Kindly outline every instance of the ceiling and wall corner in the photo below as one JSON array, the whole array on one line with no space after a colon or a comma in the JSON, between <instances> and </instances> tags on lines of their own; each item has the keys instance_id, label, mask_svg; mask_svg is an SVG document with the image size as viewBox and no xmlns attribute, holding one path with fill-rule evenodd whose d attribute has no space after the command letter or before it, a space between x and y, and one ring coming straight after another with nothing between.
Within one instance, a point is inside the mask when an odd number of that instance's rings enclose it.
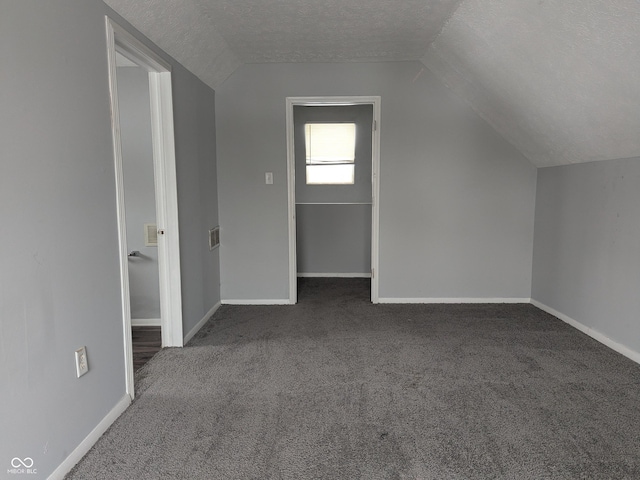
<instances>
[{"instance_id":1,"label":"ceiling and wall corner","mask_svg":"<svg viewBox=\"0 0 640 480\"><path fill-rule=\"evenodd\" d=\"M426 48L437 36L447 18L451 16L461 0L402 0L327 0L320 2L313 0L288 0L253 2L233 0L192 0L211 20L217 30L225 39L243 63L287 62L386 61L418 60L423 54Z\"/></svg>"},{"instance_id":2,"label":"ceiling and wall corner","mask_svg":"<svg viewBox=\"0 0 640 480\"><path fill-rule=\"evenodd\" d=\"M179 2L168 0L104 0L108 5L156 44L212 88L216 88L243 63L232 51L226 41L217 31L207 13L202 11L193 1L186 0Z\"/></svg>"},{"instance_id":3,"label":"ceiling and wall corner","mask_svg":"<svg viewBox=\"0 0 640 480\"><path fill-rule=\"evenodd\" d=\"M167 0L103 0L107 4L155 43L216 90L242 63L299 62L342 62L419 60L429 44L436 38L445 22L454 12L462 0L406 0L400 3L393 0L333 0L319 3L311 0L296 0L266 1L258 3L228 0L184 0L178 3Z\"/></svg>"},{"instance_id":4,"label":"ceiling and wall corner","mask_svg":"<svg viewBox=\"0 0 640 480\"><path fill-rule=\"evenodd\" d=\"M640 156L640 3L636 0L611 1L607 0L464 0L421 61L466 100L507 139L538 167Z\"/></svg>"},{"instance_id":5,"label":"ceiling and wall corner","mask_svg":"<svg viewBox=\"0 0 640 480\"><path fill-rule=\"evenodd\" d=\"M431 0L326 0L264 0L260 2L234 0L105 0L111 7L215 90L243 63L355 62L419 60L538 167L640 156L640 3L636 0Z\"/></svg>"}]
</instances>

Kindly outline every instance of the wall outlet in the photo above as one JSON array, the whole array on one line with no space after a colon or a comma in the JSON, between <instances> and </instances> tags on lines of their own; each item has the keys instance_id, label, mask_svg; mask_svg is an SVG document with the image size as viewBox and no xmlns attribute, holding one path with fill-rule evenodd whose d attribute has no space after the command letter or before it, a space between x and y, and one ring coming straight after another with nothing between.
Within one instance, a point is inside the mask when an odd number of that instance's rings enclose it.
<instances>
[{"instance_id":1,"label":"wall outlet","mask_svg":"<svg viewBox=\"0 0 640 480\"><path fill-rule=\"evenodd\" d=\"M87 373L89 369L86 350L85 345L75 351L75 355L76 371L78 378Z\"/></svg>"},{"instance_id":2,"label":"wall outlet","mask_svg":"<svg viewBox=\"0 0 640 480\"><path fill-rule=\"evenodd\" d=\"M273 173L271 172L265 172L265 184L266 184L270 185L273 184Z\"/></svg>"}]
</instances>

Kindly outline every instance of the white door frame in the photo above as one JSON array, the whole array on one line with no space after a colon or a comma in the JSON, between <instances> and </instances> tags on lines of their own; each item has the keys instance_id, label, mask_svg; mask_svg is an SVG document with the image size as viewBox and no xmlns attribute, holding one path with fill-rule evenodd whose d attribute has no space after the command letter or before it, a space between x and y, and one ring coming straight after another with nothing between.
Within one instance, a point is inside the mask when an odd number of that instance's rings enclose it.
<instances>
[{"instance_id":1,"label":"white door frame","mask_svg":"<svg viewBox=\"0 0 640 480\"><path fill-rule=\"evenodd\" d=\"M331 96L329 97L286 97L287 167L288 193L288 224L289 246L289 303L293 304L297 303L297 267L296 252L295 163L294 134L294 106L336 106L368 104L373 106L373 113L374 127L372 131L372 227L371 248L371 303L379 303L379 271L378 267L379 257L379 178L380 152L380 130L381 96Z\"/></svg>"},{"instance_id":2,"label":"white door frame","mask_svg":"<svg viewBox=\"0 0 640 480\"><path fill-rule=\"evenodd\" d=\"M156 220L158 228L158 252L162 346L183 346L182 304L181 289L177 194L171 77L171 66L150 49L110 18L106 16L106 29L112 130L115 165L121 284L126 378L126 390L133 400L134 395L130 300L123 171L116 72L116 51L147 70L149 75L155 192L156 204Z\"/></svg>"}]
</instances>

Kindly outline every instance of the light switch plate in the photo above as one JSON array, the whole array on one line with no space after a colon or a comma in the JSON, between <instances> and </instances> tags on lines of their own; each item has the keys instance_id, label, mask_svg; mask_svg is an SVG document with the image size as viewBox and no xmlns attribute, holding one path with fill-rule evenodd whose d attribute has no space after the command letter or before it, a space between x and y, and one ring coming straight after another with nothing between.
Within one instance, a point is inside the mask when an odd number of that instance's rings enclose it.
<instances>
[{"instance_id":1,"label":"light switch plate","mask_svg":"<svg viewBox=\"0 0 640 480\"><path fill-rule=\"evenodd\" d=\"M265 183L269 185L272 184L273 184L273 173L271 172L266 172L265 175Z\"/></svg>"}]
</instances>

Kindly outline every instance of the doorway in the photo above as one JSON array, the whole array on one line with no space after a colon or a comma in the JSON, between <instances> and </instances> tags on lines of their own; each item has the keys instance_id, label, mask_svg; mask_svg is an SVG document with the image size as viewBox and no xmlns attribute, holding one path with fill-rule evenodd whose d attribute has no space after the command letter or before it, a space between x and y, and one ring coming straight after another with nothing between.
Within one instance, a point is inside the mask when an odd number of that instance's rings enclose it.
<instances>
[{"instance_id":1,"label":"doorway","mask_svg":"<svg viewBox=\"0 0 640 480\"><path fill-rule=\"evenodd\" d=\"M135 394L133 350L132 319L161 331L160 347L183 346L176 178L170 65L116 23L106 16L107 46L116 183L116 193L123 319L126 389L133 400ZM121 70L126 63L130 71Z\"/></svg>"},{"instance_id":2,"label":"doorway","mask_svg":"<svg viewBox=\"0 0 640 480\"><path fill-rule=\"evenodd\" d=\"M120 54L116 47L116 63L121 146L123 171L126 231L128 259L129 293L132 328L132 345L134 373L146 363L162 347L157 230L155 207L156 203L155 194L148 71Z\"/></svg>"},{"instance_id":3,"label":"doorway","mask_svg":"<svg viewBox=\"0 0 640 480\"><path fill-rule=\"evenodd\" d=\"M298 277L371 277L370 299L374 303L378 303L378 233L379 151L380 97L289 97L287 101L287 127L289 234L289 267L290 303L296 303L298 296ZM320 145L324 134L333 139L343 137L347 152L310 152L309 145Z\"/></svg>"}]
</instances>

